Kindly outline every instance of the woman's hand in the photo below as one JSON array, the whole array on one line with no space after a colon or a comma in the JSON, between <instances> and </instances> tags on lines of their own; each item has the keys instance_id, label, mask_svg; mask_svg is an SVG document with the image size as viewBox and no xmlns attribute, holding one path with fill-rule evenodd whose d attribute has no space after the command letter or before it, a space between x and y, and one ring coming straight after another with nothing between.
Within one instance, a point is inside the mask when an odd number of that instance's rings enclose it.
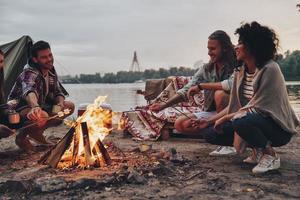
<instances>
[{"instance_id":1,"label":"woman's hand","mask_svg":"<svg viewBox=\"0 0 300 200\"><path fill-rule=\"evenodd\" d=\"M190 99L196 94L200 92L199 88L196 84L196 86L193 86L188 90L187 95L188 99Z\"/></svg>"},{"instance_id":2,"label":"woman's hand","mask_svg":"<svg viewBox=\"0 0 300 200\"><path fill-rule=\"evenodd\" d=\"M221 118L215 121L215 123L214 127L217 132L222 132L222 127L225 122L230 120L230 119L229 115L226 115Z\"/></svg>"}]
</instances>

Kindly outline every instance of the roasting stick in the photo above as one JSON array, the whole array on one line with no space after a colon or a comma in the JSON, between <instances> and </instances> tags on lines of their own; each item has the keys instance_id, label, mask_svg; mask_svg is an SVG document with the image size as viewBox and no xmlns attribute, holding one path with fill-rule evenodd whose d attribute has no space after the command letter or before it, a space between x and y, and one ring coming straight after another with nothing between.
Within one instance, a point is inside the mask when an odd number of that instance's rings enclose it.
<instances>
[{"instance_id":1,"label":"roasting stick","mask_svg":"<svg viewBox=\"0 0 300 200\"><path fill-rule=\"evenodd\" d=\"M49 117L43 119L47 119L45 120L48 121L52 119L54 119L58 117L64 117L62 116L70 114L71 110L69 109L63 109L65 110L58 112L56 115ZM35 123L31 123L23 127L18 129L19 131L30 127L35 125L39 123L40 122L33 122ZM63 120L62 118L61 120Z\"/></svg>"},{"instance_id":2,"label":"roasting stick","mask_svg":"<svg viewBox=\"0 0 300 200\"><path fill-rule=\"evenodd\" d=\"M190 117L185 113L173 106L171 106L171 107L179 112L186 117L192 120L192 118ZM133 109L135 110L131 110L123 111L123 113L131 112L136 111L140 111L143 109ZM168 103L166 101L160 100L164 103Z\"/></svg>"},{"instance_id":3,"label":"roasting stick","mask_svg":"<svg viewBox=\"0 0 300 200\"><path fill-rule=\"evenodd\" d=\"M142 111L142 109L131 109L133 110L122 111L122 113L126 113L136 111Z\"/></svg>"},{"instance_id":4,"label":"roasting stick","mask_svg":"<svg viewBox=\"0 0 300 200\"><path fill-rule=\"evenodd\" d=\"M10 105L16 104L17 102L17 100L12 100L8 102L3 104L0 104L0 108L6 108Z\"/></svg>"}]
</instances>

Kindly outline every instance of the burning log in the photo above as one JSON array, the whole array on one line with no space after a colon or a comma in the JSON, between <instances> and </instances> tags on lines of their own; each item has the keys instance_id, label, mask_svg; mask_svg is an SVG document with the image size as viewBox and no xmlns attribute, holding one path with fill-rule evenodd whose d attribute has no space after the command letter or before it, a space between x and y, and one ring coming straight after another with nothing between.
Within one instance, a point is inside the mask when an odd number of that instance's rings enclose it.
<instances>
[{"instance_id":1,"label":"burning log","mask_svg":"<svg viewBox=\"0 0 300 200\"><path fill-rule=\"evenodd\" d=\"M94 165L95 162L92 157L90 141L89 136L88 127L87 129L87 124L86 122L82 122L81 125L83 140L84 147L84 151L86 166L90 166Z\"/></svg>"},{"instance_id":2,"label":"burning log","mask_svg":"<svg viewBox=\"0 0 300 200\"><path fill-rule=\"evenodd\" d=\"M71 127L70 129L64 137L54 146L44 155L43 155L39 161L39 163L47 164L54 168L56 168L64 153L70 146L75 131L75 127Z\"/></svg>"},{"instance_id":3,"label":"burning log","mask_svg":"<svg viewBox=\"0 0 300 200\"><path fill-rule=\"evenodd\" d=\"M55 168L62 168L62 169L79 166L84 168L93 166L97 167L111 164L111 160L109 155L106 149L101 141L110 133L111 129L112 112L111 110L102 108L102 104L106 97L101 97L101 96L96 99L94 104L88 106L86 111L81 116L77 118L76 122L66 135L49 151L40 159L39 163L47 164Z\"/></svg>"},{"instance_id":4,"label":"burning log","mask_svg":"<svg viewBox=\"0 0 300 200\"><path fill-rule=\"evenodd\" d=\"M97 167L101 167L105 166L105 161L102 155L98 153L101 151L98 149L97 150L96 144L92 151L95 156L96 154L96 158L95 165Z\"/></svg>"},{"instance_id":5,"label":"burning log","mask_svg":"<svg viewBox=\"0 0 300 200\"><path fill-rule=\"evenodd\" d=\"M99 153L99 150L104 160L107 165L111 165L111 159L107 151L102 142L98 139L94 147L96 150L97 148L96 152L98 150Z\"/></svg>"},{"instance_id":6,"label":"burning log","mask_svg":"<svg viewBox=\"0 0 300 200\"><path fill-rule=\"evenodd\" d=\"M79 163L76 161L78 161L77 157L78 158L77 156L79 151L79 142L80 138L79 140L80 135L76 134L75 134L73 138L73 147L72 162L72 166L74 166Z\"/></svg>"},{"instance_id":7,"label":"burning log","mask_svg":"<svg viewBox=\"0 0 300 200\"><path fill-rule=\"evenodd\" d=\"M73 126L68 132L62 139L45 154L41 158L38 163L47 164L56 169L60 161L67 161L71 158L71 162L70 166L74 167L79 164L79 134L74 134L77 126ZM91 147L87 123L83 122L81 125L81 129L83 140L84 150L85 166L93 166L98 167L107 165L111 165L111 159L106 149L100 139L98 139L91 152ZM73 140L72 151L72 156L68 156L62 157L70 147Z\"/></svg>"}]
</instances>

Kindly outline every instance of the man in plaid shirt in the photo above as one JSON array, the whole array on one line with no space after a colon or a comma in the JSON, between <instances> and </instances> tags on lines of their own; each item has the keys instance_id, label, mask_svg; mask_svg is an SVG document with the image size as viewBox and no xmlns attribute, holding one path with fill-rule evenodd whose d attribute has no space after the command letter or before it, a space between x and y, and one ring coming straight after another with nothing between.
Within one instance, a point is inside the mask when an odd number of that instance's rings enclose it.
<instances>
[{"instance_id":1,"label":"man in plaid shirt","mask_svg":"<svg viewBox=\"0 0 300 200\"><path fill-rule=\"evenodd\" d=\"M71 111L70 115L74 110L74 103L65 100L65 95L69 94L64 89L58 80L53 64L54 61L50 46L47 42L39 41L32 46L31 53L31 58L28 63L24 68L23 72L18 77L8 97L8 103L12 100L17 100L18 103L13 106L20 114L22 119L26 121L25 123L39 122L36 126L32 126L28 128L20 130L16 137L16 144L22 149L26 151L33 151L35 150L34 146L30 143L30 138L42 144L48 144L43 135L44 130L48 127L60 124L63 120L45 120L50 116L56 114L52 110L53 106L57 107L61 110L69 108Z\"/></svg>"}]
</instances>

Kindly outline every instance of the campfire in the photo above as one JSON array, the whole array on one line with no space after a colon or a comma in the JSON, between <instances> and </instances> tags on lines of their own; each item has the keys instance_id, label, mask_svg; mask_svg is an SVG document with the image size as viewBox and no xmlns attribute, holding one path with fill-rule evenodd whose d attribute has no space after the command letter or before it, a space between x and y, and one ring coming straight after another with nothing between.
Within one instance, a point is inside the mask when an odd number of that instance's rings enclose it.
<instances>
[{"instance_id":1,"label":"campfire","mask_svg":"<svg viewBox=\"0 0 300 200\"><path fill-rule=\"evenodd\" d=\"M71 127L67 134L52 148L40 159L40 163L47 164L54 168L65 169L76 167L82 168L93 167L99 167L111 164L111 160L109 155L105 147L102 142L107 135L111 132L112 128L112 110L104 107L106 96L99 96L94 102L94 103L87 106L87 110L79 117L75 120L77 121L70 123Z\"/></svg>"}]
</instances>

